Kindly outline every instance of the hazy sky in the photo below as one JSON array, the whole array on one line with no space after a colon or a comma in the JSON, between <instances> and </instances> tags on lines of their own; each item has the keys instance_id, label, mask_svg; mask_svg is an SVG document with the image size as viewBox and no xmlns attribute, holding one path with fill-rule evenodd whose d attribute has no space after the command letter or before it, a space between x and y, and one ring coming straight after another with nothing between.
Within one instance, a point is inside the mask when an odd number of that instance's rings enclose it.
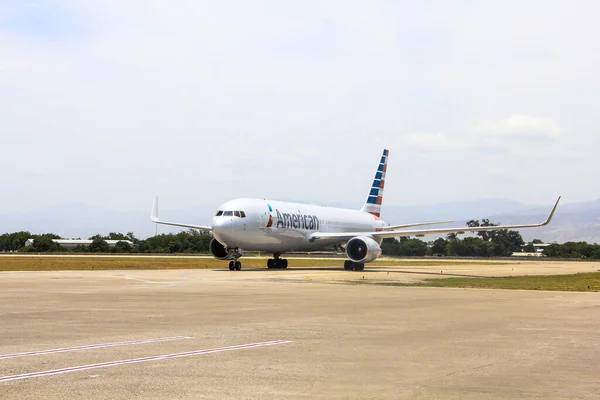
<instances>
[{"instance_id":1,"label":"hazy sky","mask_svg":"<svg viewBox=\"0 0 600 400\"><path fill-rule=\"evenodd\" d=\"M411 204L500 197L548 205L561 193L567 203L599 198L600 166L600 30L598 1L499 0L429 1L261 1L5 0L0 3L0 166L2 173L0 207L5 214L76 202L122 210L149 209L154 195L159 194L164 207L187 207L197 203L217 205L230 198L248 196L325 202L363 202L383 147L391 149L384 204Z\"/></svg>"}]
</instances>

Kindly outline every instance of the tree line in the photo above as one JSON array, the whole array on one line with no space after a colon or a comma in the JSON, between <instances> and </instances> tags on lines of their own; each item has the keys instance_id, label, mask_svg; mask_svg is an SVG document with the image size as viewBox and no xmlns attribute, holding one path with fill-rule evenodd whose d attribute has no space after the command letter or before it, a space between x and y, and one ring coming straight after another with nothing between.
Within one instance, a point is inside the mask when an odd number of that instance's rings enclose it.
<instances>
[{"instance_id":1,"label":"tree line","mask_svg":"<svg viewBox=\"0 0 600 400\"><path fill-rule=\"evenodd\" d=\"M536 239L526 244L518 231L506 230L491 230L476 233L477 237L469 237L461 238L455 233L448 234L445 238L439 238L428 244L418 239L401 238L397 239L393 238L385 239L381 245L383 254L397 256L446 256L469 257L507 257L516 252L522 252L531 253L536 252L535 244L543 244L542 240ZM600 259L600 245L582 242L566 242L562 244L552 243L545 247L541 253L545 256L555 258ZM469 227L488 226L497 226L486 218L480 221L474 220L467 222L466 232Z\"/></svg>"},{"instance_id":2,"label":"tree line","mask_svg":"<svg viewBox=\"0 0 600 400\"><path fill-rule=\"evenodd\" d=\"M0 235L0 252L28 252L43 253L47 252L102 253L207 253L209 249L209 244L212 237L208 232L192 230L188 230L177 233L162 234L144 239L137 239L131 231L126 234L112 232L105 236L97 235L87 238L93 242L88 245L80 245L73 249L67 249L52 240L55 239L63 239L58 235L52 233L40 234L32 234L26 231L17 232ZM107 240L117 240L116 245L112 247L108 245ZM32 246L25 246L26 241L30 238L34 239Z\"/></svg>"},{"instance_id":3,"label":"tree line","mask_svg":"<svg viewBox=\"0 0 600 400\"><path fill-rule=\"evenodd\" d=\"M471 257L503 257L510 256L514 252L519 252L523 250L525 244L519 232L507 230L491 230L476 233L476 237L466 237L462 239L455 233L450 233L444 238L438 238L429 245L423 241L415 238L411 239L405 237L385 239L382 245L383 254L401 256L448 256ZM482 218L481 222L477 220L468 221L465 229L483 226L494 226L499 225Z\"/></svg>"}]
</instances>

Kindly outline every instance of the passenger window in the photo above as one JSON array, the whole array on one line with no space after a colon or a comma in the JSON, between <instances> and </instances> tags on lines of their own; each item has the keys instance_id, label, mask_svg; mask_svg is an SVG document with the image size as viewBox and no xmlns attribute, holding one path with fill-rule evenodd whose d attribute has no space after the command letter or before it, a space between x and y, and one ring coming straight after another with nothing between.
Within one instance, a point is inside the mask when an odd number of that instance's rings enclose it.
<instances>
[{"instance_id":1,"label":"passenger window","mask_svg":"<svg viewBox=\"0 0 600 400\"><path fill-rule=\"evenodd\" d=\"M223 214L223 216L232 216L233 214L233 212L231 211L224 211Z\"/></svg>"},{"instance_id":2,"label":"passenger window","mask_svg":"<svg viewBox=\"0 0 600 400\"><path fill-rule=\"evenodd\" d=\"M240 214L241 218L245 218L246 216L244 211L240 211Z\"/></svg>"},{"instance_id":3,"label":"passenger window","mask_svg":"<svg viewBox=\"0 0 600 400\"><path fill-rule=\"evenodd\" d=\"M240 217L240 212L238 211L234 211L234 216L239 217Z\"/></svg>"},{"instance_id":4,"label":"passenger window","mask_svg":"<svg viewBox=\"0 0 600 400\"><path fill-rule=\"evenodd\" d=\"M223 213L223 211L222 210L218 210L216 215L217 217L222 215Z\"/></svg>"}]
</instances>

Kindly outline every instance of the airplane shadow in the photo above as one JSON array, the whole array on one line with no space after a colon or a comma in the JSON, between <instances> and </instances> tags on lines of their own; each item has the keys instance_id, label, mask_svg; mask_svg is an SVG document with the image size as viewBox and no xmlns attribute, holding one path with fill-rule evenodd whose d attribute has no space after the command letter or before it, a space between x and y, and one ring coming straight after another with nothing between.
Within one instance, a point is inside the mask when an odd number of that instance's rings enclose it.
<instances>
[{"instance_id":1,"label":"airplane shadow","mask_svg":"<svg viewBox=\"0 0 600 400\"><path fill-rule=\"evenodd\" d=\"M485 276L469 274L464 274L452 273L415 271L399 270L366 269L362 271L347 271L342 268L344 267L302 267L282 269L270 269L258 267L259 268L243 268L242 271L251 272L280 271L283 273L286 271L343 271L349 273L363 274L378 273L383 272L403 274L428 275L436 276L455 277L482 278L489 278L492 276ZM231 272L227 269L212 269L216 272Z\"/></svg>"}]
</instances>

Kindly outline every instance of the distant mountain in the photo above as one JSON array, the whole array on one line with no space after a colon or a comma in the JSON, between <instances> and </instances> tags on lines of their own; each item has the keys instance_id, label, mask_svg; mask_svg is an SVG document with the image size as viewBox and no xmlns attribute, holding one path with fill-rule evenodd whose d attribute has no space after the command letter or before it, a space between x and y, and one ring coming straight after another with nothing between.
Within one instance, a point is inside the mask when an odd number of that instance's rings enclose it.
<instances>
[{"instance_id":1,"label":"distant mountain","mask_svg":"<svg viewBox=\"0 0 600 400\"><path fill-rule=\"evenodd\" d=\"M391 223L398 221L407 222L440 220L445 218L454 220L453 226L465 225L468 220L487 218L494 223L509 224L524 224L542 222L547 217L552 205L541 206L529 205L510 200L498 199L490 199L465 202L457 202L426 206L390 206L385 209L385 220ZM537 238L547 242L586 241L590 243L600 243L600 199L588 202L560 204L551 223L547 227L520 230L521 234L525 241L530 241ZM434 237L426 237L428 241Z\"/></svg>"},{"instance_id":2,"label":"distant mountain","mask_svg":"<svg viewBox=\"0 0 600 400\"><path fill-rule=\"evenodd\" d=\"M384 218L387 222L394 223L403 223L440 220L466 220L486 218L486 216L498 214L511 214L520 213L537 207L530 205L507 199L485 199L459 202L451 202L427 205L384 205L382 208Z\"/></svg>"},{"instance_id":3,"label":"distant mountain","mask_svg":"<svg viewBox=\"0 0 600 400\"><path fill-rule=\"evenodd\" d=\"M0 214L0 233L24 230L34 233L52 232L68 238L77 237L86 238L98 233L123 232L133 231L137 237L144 238L159 233L176 232L180 229L163 226L156 227L149 219L149 210L123 212L80 204L71 204L18 214ZM396 205L384 204L382 218L392 224L441 220L455 220L450 226L463 226L467 220L488 218L493 222L500 222L504 224L516 224L538 222L546 218L552 205L530 205L507 199L486 199L480 200L422 205ZM582 240L592 243L600 243L600 199L592 201L566 204L560 204L552 223L547 227L535 229L525 229L521 231L524 240L541 239L546 242L563 242L573 240ZM161 219L201 224L210 224L215 205L200 205L192 209L170 210L161 210ZM329 206L359 208L356 204L337 203Z\"/></svg>"}]
</instances>

